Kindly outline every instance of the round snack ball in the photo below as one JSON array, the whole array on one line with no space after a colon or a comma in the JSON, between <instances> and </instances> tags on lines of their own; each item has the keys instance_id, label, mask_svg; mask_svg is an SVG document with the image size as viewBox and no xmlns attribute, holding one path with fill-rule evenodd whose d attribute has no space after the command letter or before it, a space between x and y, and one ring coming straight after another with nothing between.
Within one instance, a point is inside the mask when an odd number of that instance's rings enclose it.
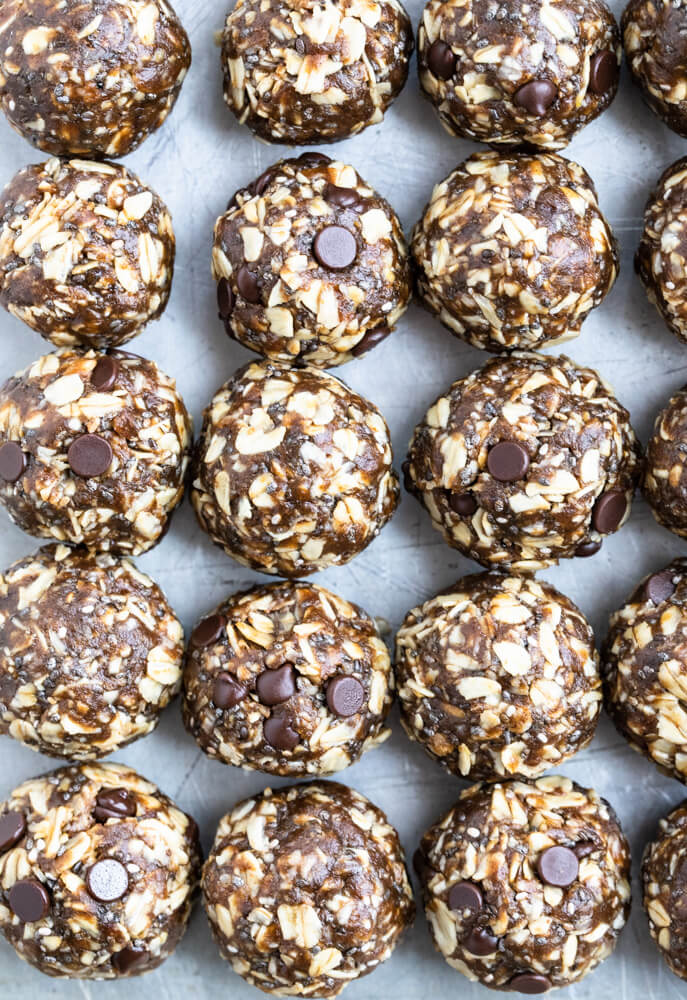
<instances>
[{"instance_id":1,"label":"round snack ball","mask_svg":"<svg viewBox=\"0 0 687 1000\"><path fill-rule=\"evenodd\" d=\"M80 979L114 979L143 974L159 966L174 950L184 933L201 871L197 824L152 784L124 765L91 763L64 767L21 784L0 807L0 930L19 955L40 971L50 976Z\"/></svg>"},{"instance_id":2,"label":"round snack ball","mask_svg":"<svg viewBox=\"0 0 687 1000\"><path fill-rule=\"evenodd\" d=\"M129 562L61 545L50 545L15 563L0 578L0 731L43 753L72 760L87 760L105 756L155 729L160 713L180 688L183 656L183 628L157 585Z\"/></svg>"},{"instance_id":3,"label":"round snack ball","mask_svg":"<svg viewBox=\"0 0 687 1000\"><path fill-rule=\"evenodd\" d=\"M403 728L411 739L420 743L429 755L452 773L472 780L514 776L533 777L564 762L592 741L601 707L601 684L592 628L571 600L543 581L491 572L468 576L408 613L396 637L396 676Z\"/></svg>"},{"instance_id":4,"label":"round snack ball","mask_svg":"<svg viewBox=\"0 0 687 1000\"><path fill-rule=\"evenodd\" d=\"M409 303L411 292L410 269L402 228L391 206L363 181L354 168L320 154L307 153L296 159L284 160L268 168L255 182L236 193L226 213L216 221L213 251L213 274L217 282L218 308L228 334L256 352L285 363L306 362L319 368L341 364L367 352L389 334Z\"/></svg>"},{"instance_id":5,"label":"round snack ball","mask_svg":"<svg viewBox=\"0 0 687 1000\"><path fill-rule=\"evenodd\" d=\"M153 361L121 352L102 354L65 349L42 357L0 386L0 500L15 523L29 534L120 554L138 555L154 546L166 531L170 514L182 499L191 438L191 420L171 378L161 373Z\"/></svg>"},{"instance_id":6,"label":"round snack ball","mask_svg":"<svg viewBox=\"0 0 687 1000\"><path fill-rule=\"evenodd\" d=\"M630 0L623 13L621 27L627 60L634 81L641 89L644 99L653 112L659 116L668 127L683 137L687 136L687 47L685 43L687 28L687 7L679 0Z\"/></svg>"},{"instance_id":7,"label":"round snack ball","mask_svg":"<svg viewBox=\"0 0 687 1000\"><path fill-rule=\"evenodd\" d=\"M647 445L642 484L643 493L657 522L681 537L687 537L687 457L684 450L687 439L687 386L676 392L656 418L653 434Z\"/></svg>"},{"instance_id":8,"label":"round snack ball","mask_svg":"<svg viewBox=\"0 0 687 1000\"><path fill-rule=\"evenodd\" d=\"M222 37L221 63L224 75L224 100L238 120L264 141L295 146L332 142L345 139L382 120L385 111L404 87L414 43L411 20L399 0L274 0L239 0L227 17Z\"/></svg>"},{"instance_id":9,"label":"round snack ball","mask_svg":"<svg viewBox=\"0 0 687 1000\"><path fill-rule=\"evenodd\" d=\"M144 3L123 3L119 0L84 0L68 4L58 0L7 0L3 5L3 23L0 27L0 104L13 128L37 148L54 155L82 155L88 158L126 155L162 124L175 103L191 61L191 50L187 34L172 7L164 0L148 0Z\"/></svg>"},{"instance_id":10,"label":"round snack ball","mask_svg":"<svg viewBox=\"0 0 687 1000\"><path fill-rule=\"evenodd\" d=\"M594 554L605 535L616 531L628 517L639 466L639 449L628 414L596 371L580 366L565 356L553 357L521 352L489 360L482 368L457 381L432 406L414 432L404 470L406 486L428 510L433 523L449 544L483 565L529 572L557 563L560 558Z\"/></svg>"},{"instance_id":11,"label":"round snack ball","mask_svg":"<svg viewBox=\"0 0 687 1000\"><path fill-rule=\"evenodd\" d=\"M278 582L233 595L199 623L191 635L184 672L183 716L186 727L205 753L226 763L278 775L301 776L333 773L356 761L364 752L381 744L391 733L383 724L391 706L393 682L389 656L375 623L363 610L321 587L301 582Z\"/></svg>"},{"instance_id":12,"label":"round snack ball","mask_svg":"<svg viewBox=\"0 0 687 1000\"><path fill-rule=\"evenodd\" d=\"M485 152L474 154L435 187L422 218L414 228L411 247L416 268L418 292L424 304L454 334L477 348L495 351L559 343L577 336L588 312L602 301L616 279L618 264L617 243L599 207L595 187L587 172L580 166L555 154L532 155Z\"/></svg>"},{"instance_id":13,"label":"round snack ball","mask_svg":"<svg viewBox=\"0 0 687 1000\"><path fill-rule=\"evenodd\" d=\"M660 820L658 833L655 840L647 844L642 863L643 902L647 915L651 935L672 972L681 978L687 980L687 801L683 801L664 818Z\"/></svg>"},{"instance_id":14,"label":"round snack ball","mask_svg":"<svg viewBox=\"0 0 687 1000\"><path fill-rule=\"evenodd\" d=\"M463 791L457 803L423 836L418 855L426 914L435 946L453 968L486 986L518 993L541 993L579 981L611 953L630 911L630 850L612 807L592 789L584 788L557 774L528 782L514 780L496 784L477 784Z\"/></svg>"},{"instance_id":15,"label":"round snack ball","mask_svg":"<svg viewBox=\"0 0 687 1000\"><path fill-rule=\"evenodd\" d=\"M220 388L205 411L200 438L196 448L190 497L201 527L230 557L263 573L297 576L347 562L367 546L391 517L398 502L398 482L393 468L389 429L375 406L332 376L312 368L296 369L261 361L242 368Z\"/></svg>"},{"instance_id":16,"label":"round snack ball","mask_svg":"<svg viewBox=\"0 0 687 1000\"><path fill-rule=\"evenodd\" d=\"M622 48L615 18L603 0L561 0L553 5L546 0L534 0L498 7L490 0L428 0L418 31L418 60L421 91L434 105L445 128L452 134L502 147L527 146L552 150L564 148L576 133L609 107L617 91Z\"/></svg>"},{"instance_id":17,"label":"round snack ball","mask_svg":"<svg viewBox=\"0 0 687 1000\"><path fill-rule=\"evenodd\" d=\"M113 347L132 339L151 320L159 318L166 306L171 287L176 244L169 211L157 195L119 164L53 160L28 166L19 171L0 195L0 305L58 346Z\"/></svg>"},{"instance_id":18,"label":"round snack ball","mask_svg":"<svg viewBox=\"0 0 687 1000\"><path fill-rule=\"evenodd\" d=\"M266 993L334 997L347 983L371 972L391 955L401 933L414 921L414 903L398 835L382 811L357 792L336 782L321 781L267 790L239 804L222 819L202 876L203 898L213 934L223 956L240 976ZM261 914L256 933L254 913Z\"/></svg>"}]
</instances>

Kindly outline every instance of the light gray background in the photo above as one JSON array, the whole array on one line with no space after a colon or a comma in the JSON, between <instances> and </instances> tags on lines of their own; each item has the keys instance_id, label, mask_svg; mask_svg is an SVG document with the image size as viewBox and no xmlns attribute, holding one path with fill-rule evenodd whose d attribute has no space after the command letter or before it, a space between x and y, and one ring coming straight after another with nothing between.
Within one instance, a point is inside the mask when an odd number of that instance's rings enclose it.
<instances>
[{"instance_id":1,"label":"light gray background","mask_svg":"<svg viewBox=\"0 0 687 1000\"><path fill-rule=\"evenodd\" d=\"M248 182L287 150L261 144L234 120L222 102L218 52L213 35L222 26L226 0L177 0L177 8L193 44L193 64L176 108L162 129L124 162L157 190L171 208L177 237L177 262L171 301L162 320L149 326L131 346L174 376L199 428L201 410L218 386L252 355L226 337L218 320L209 264L213 222L237 187ZM687 146L647 110L624 69L619 95L609 111L579 134L566 153L589 169L622 249L621 276L604 304L587 319L580 338L564 346L577 360L598 367L631 413L638 434L645 443L656 412L687 379L687 347L672 337L648 302L631 266L644 202L657 177ZM565 993L570 1000L615 995L622 1000L685 998L687 986L668 972L648 935L636 879L641 852L661 816L684 797L683 787L632 752L604 717L593 744L562 770L573 779L596 787L615 806L634 848L635 899L631 919L614 954L596 973ZM411 306L394 334L368 356L338 369L337 374L380 407L392 430L398 469L412 429L429 404L452 380L479 366L487 356L462 344L416 306ZM317 574L317 580L397 627L408 609L476 567L444 544L417 503L405 494L399 511L377 540L348 566ZM476 146L447 135L418 91L414 59L408 84L382 124L327 150L350 163L394 205L408 234L436 183ZM156 973L121 983L95 984L49 980L25 964L0 940L0 995L122 998L210 996L220 989L239 1000L259 997L218 957L201 908L197 906L188 932L174 956ZM267 786L270 778L207 760L182 728L178 703L172 704L155 733L116 756L157 783L199 822L206 851L210 847L218 819L234 802ZM630 522L591 559L571 561L543 575L579 603L602 640L610 611L621 603L641 575L686 552L687 544L656 525L646 505L637 499ZM404 736L393 712L393 738L340 776L382 807L399 830L409 859L423 830L453 803L464 783L444 773ZM264 578L243 569L217 550L197 528L189 504L183 504L164 543L137 562L161 584L186 627L236 589ZM423 914L384 967L345 989L347 1000L458 995L468 1000L485 1000L490 994L450 969L432 948ZM35 333L3 312L0 316L0 378L5 378L51 348ZM0 799L20 781L56 765L5 737L0 739ZM43 159L2 120L0 124L0 187L24 164ZM13 526L0 510L0 565L33 552L39 543ZM416 28L422 0L410 0L407 7Z\"/></svg>"}]
</instances>

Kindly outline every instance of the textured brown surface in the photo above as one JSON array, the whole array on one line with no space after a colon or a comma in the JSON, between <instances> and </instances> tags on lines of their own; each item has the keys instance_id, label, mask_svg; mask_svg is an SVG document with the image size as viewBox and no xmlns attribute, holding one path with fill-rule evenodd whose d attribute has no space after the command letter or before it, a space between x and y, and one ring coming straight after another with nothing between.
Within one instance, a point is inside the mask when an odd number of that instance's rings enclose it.
<instances>
[{"instance_id":1,"label":"textured brown surface","mask_svg":"<svg viewBox=\"0 0 687 1000\"><path fill-rule=\"evenodd\" d=\"M203 894L209 920L222 955L244 979L268 993L326 997L336 996L347 983L371 971L390 956L400 934L413 921L414 905L398 835L380 810L352 788L324 781L271 790L239 804L220 821L215 842L203 872Z\"/></svg>"},{"instance_id":2,"label":"textured brown surface","mask_svg":"<svg viewBox=\"0 0 687 1000\"><path fill-rule=\"evenodd\" d=\"M630 0L622 16L621 27L626 58L635 83L640 87L646 103L671 129L683 137L687 135L687 46L684 39L687 29L687 6L683 0Z\"/></svg>"},{"instance_id":3,"label":"textured brown surface","mask_svg":"<svg viewBox=\"0 0 687 1000\"><path fill-rule=\"evenodd\" d=\"M664 818L660 820L656 838L647 844L642 865L643 901L648 919L650 933L671 970L682 979L687 978L687 802L683 801Z\"/></svg>"},{"instance_id":4,"label":"textured brown surface","mask_svg":"<svg viewBox=\"0 0 687 1000\"><path fill-rule=\"evenodd\" d=\"M665 527L683 537L687 537L687 462L684 445L687 441L687 388L683 388L674 394L666 406L657 416L653 433L647 445L642 484L644 495L657 521Z\"/></svg>"}]
</instances>

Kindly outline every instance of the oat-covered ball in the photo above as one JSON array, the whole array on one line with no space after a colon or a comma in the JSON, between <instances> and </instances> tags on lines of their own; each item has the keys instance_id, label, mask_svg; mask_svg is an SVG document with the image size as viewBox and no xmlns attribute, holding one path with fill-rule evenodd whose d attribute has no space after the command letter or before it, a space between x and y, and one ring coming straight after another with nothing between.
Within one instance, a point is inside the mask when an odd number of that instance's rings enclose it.
<instances>
[{"instance_id":1,"label":"oat-covered ball","mask_svg":"<svg viewBox=\"0 0 687 1000\"><path fill-rule=\"evenodd\" d=\"M657 522L681 537L687 536L687 385L673 394L666 407L657 415L653 433L647 445L642 484L643 493Z\"/></svg>"},{"instance_id":2,"label":"oat-covered ball","mask_svg":"<svg viewBox=\"0 0 687 1000\"><path fill-rule=\"evenodd\" d=\"M132 151L163 123L175 103L192 58L188 37L173 8L164 0L83 0L67 3L62 0L5 0L0 25L0 104L13 128L36 147L54 155L82 155L86 157L121 156Z\"/></svg>"},{"instance_id":3,"label":"oat-covered ball","mask_svg":"<svg viewBox=\"0 0 687 1000\"><path fill-rule=\"evenodd\" d=\"M412 24L400 0L239 0L228 15L222 37L222 61L225 102L240 122L265 141L289 145L308 145L339 141L379 122L406 82L410 57L414 48Z\"/></svg>"},{"instance_id":4,"label":"oat-covered ball","mask_svg":"<svg viewBox=\"0 0 687 1000\"><path fill-rule=\"evenodd\" d=\"M220 388L206 409L194 463L191 498L200 526L232 558L261 572L295 577L346 562L367 547L392 515L398 502L398 481L391 464L392 455L388 426L376 407L330 375L311 368L295 369L262 361L245 366Z\"/></svg>"},{"instance_id":5,"label":"oat-covered ball","mask_svg":"<svg viewBox=\"0 0 687 1000\"><path fill-rule=\"evenodd\" d=\"M30 165L19 171L0 195L0 305L58 346L112 347L124 343L139 333L146 323L161 316L170 295L176 244L169 212L158 196L122 165L52 159L45 163Z\"/></svg>"},{"instance_id":6,"label":"oat-covered ball","mask_svg":"<svg viewBox=\"0 0 687 1000\"><path fill-rule=\"evenodd\" d=\"M612 807L592 789L583 788L561 775L551 775L532 782L517 781L474 785L463 792L456 804L423 836L417 861L423 885L425 910L435 945L453 968L488 987L533 995L578 981L611 954L630 911L630 850Z\"/></svg>"},{"instance_id":7,"label":"oat-covered ball","mask_svg":"<svg viewBox=\"0 0 687 1000\"><path fill-rule=\"evenodd\" d=\"M560 764L588 744L593 737L601 707L601 683L593 633L586 619L571 600L547 583L493 572L468 576L408 613L396 639L396 675L403 727L411 739L419 742L430 756L458 776L474 779L517 776L532 777Z\"/></svg>"},{"instance_id":8,"label":"oat-covered ball","mask_svg":"<svg viewBox=\"0 0 687 1000\"><path fill-rule=\"evenodd\" d=\"M297 159L283 160L269 168L247 188L240 189L215 226L212 271L217 283L218 309L228 334L258 353L283 363L306 362L319 368L337 365L366 353L389 334L407 307L411 294L410 271L402 227L392 207L360 177L353 167L318 153L306 153Z\"/></svg>"},{"instance_id":9,"label":"oat-covered ball","mask_svg":"<svg viewBox=\"0 0 687 1000\"><path fill-rule=\"evenodd\" d=\"M269 994L336 997L347 983L369 973L390 956L402 931L414 921L414 903L398 836L382 811L353 789L327 780L269 790L238 804L220 822L214 845L203 871L202 888L209 921L222 955L246 981Z\"/></svg>"},{"instance_id":10,"label":"oat-covered ball","mask_svg":"<svg viewBox=\"0 0 687 1000\"><path fill-rule=\"evenodd\" d=\"M603 0L531 0L499 4L491 0L428 0L418 31L418 61L421 90L437 109L442 124L451 134L489 143L497 147L529 146L552 150L564 148L576 133L605 110L616 95L622 51L616 20Z\"/></svg>"},{"instance_id":11,"label":"oat-covered ball","mask_svg":"<svg viewBox=\"0 0 687 1000\"><path fill-rule=\"evenodd\" d=\"M687 43L685 39L687 31L687 5L684 0L630 0L623 13L621 26L626 57L635 83L640 87L647 105L674 131L683 137L687 135Z\"/></svg>"},{"instance_id":12,"label":"oat-covered ball","mask_svg":"<svg viewBox=\"0 0 687 1000\"><path fill-rule=\"evenodd\" d=\"M161 712L181 686L183 651L183 628L157 585L129 562L106 554L97 555L62 545L50 545L15 563L0 578L0 730L41 753L72 760L87 760L105 756L155 729Z\"/></svg>"},{"instance_id":13,"label":"oat-covered ball","mask_svg":"<svg viewBox=\"0 0 687 1000\"><path fill-rule=\"evenodd\" d=\"M19 955L40 971L53 977L83 979L114 979L138 975L156 968L173 952L185 931L200 871L198 832L195 822L152 784L121 764L88 764L67 766L21 784L0 807L0 930Z\"/></svg>"},{"instance_id":14,"label":"oat-covered ball","mask_svg":"<svg viewBox=\"0 0 687 1000\"><path fill-rule=\"evenodd\" d=\"M643 901L648 919L650 933L671 970L674 974L687 981L687 801L683 801L664 818L660 820L656 838L646 846L642 864Z\"/></svg>"},{"instance_id":15,"label":"oat-covered ball","mask_svg":"<svg viewBox=\"0 0 687 1000\"><path fill-rule=\"evenodd\" d=\"M449 544L484 565L529 572L557 563L560 558L591 555L599 549L604 536L617 530L628 517L638 471L639 448L627 414L599 374L568 359L522 352L489 360L482 368L457 381L431 407L415 429L404 470L406 486L428 510L433 523Z\"/></svg>"},{"instance_id":16,"label":"oat-covered ball","mask_svg":"<svg viewBox=\"0 0 687 1000\"><path fill-rule=\"evenodd\" d=\"M423 303L452 333L476 347L495 352L561 342L577 336L589 311L601 302L614 283L618 267L617 245L609 226L599 208L594 184L584 168L555 154L533 155L487 152L474 154L434 188L423 216L413 231L412 252L416 267L418 291Z\"/></svg>"},{"instance_id":17,"label":"oat-covered ball","mask_svg":"<svg viewBox=\"0 0 687 1000\"><path fill-rule=\"evenodd\" d=\"M184 724L206 754L223 762L278 775L323 775L343 769L391 735L384 723L392 701L393 682L388 652L375 623L363 610L320 586L301 582L279 582L236 594L219 605L212 614L200 621L191 635L184 673Z\"/></svg>"},{"instance_id":18,"label":"oat-covered ball","mask_svg":"<svg viewBox=\"0 0 687 1000\"><path fill-rule=\"evenodd\" d=\"M170 515L182 498L192 432L191 420L171 378L163 374L152 361L122 352L103 354L65 349L42 357L0 386L0 500L15 523L30 535L78 544L100 551L136 555L150 549L165 533Z\"/></svg>"}]
</instances>

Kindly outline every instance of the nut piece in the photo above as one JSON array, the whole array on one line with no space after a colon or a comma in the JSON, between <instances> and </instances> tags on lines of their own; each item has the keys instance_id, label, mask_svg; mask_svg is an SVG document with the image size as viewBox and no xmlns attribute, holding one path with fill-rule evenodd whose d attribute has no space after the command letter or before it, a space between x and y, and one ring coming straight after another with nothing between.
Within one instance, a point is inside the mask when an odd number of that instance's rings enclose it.
<instances>
[{"instance_id":1,"label":"nut piece","mask_svg":"<svg viewBox=\"0 0 687 1000\"><path fill-rule=\"evenodd\" d=\"M642 866L643 902L648 918L650 933L672 972L683 979L687 979L687 801L683 801L664 818L660 820L656 838L646 846Z\"/></svg>"},{"instance_id":2,"label":"nut piece","mask_svg":"<svg viewBox=\"0 0 687 1000\"><path fill-rule=\"evenodd\" d=\"M685 67L684 35L687 28L687 9L683 3L672 0L630 0L621 18L621 27L626 57L634 81L640 88L647 104L665 123L668 127L682 136L687 136L687 75Z\"/></svg>"},{"instance_id":3,"label":"nut piece","mask_svg":"<svg viewBox=\"0 0 687 1000\"><path fill-rule=\"evenodd\" d=\"M333 782L323 781L268 790L239 804L221 820L212 850L204 868L202 883L204 901L213 934L222 955L243 979L267 993L325 997L337 996L347 983L369 973L390 956L402 931L414 921L414 903L398 836L380 809L352 789Z\"/></svg>"},{"instance_id":4,"label":"nut piece","mask_svg":"<svg viewBox=\"0 0 687 1000\"><path fill-rule=\"evenodd\" d=\"M653 434L647 445L642 484L643 493L657 522L680 536L687 537L687 459L685 446L687 442L687 387L677 391L656 418Z\"/></svg>"}]
</instances>

